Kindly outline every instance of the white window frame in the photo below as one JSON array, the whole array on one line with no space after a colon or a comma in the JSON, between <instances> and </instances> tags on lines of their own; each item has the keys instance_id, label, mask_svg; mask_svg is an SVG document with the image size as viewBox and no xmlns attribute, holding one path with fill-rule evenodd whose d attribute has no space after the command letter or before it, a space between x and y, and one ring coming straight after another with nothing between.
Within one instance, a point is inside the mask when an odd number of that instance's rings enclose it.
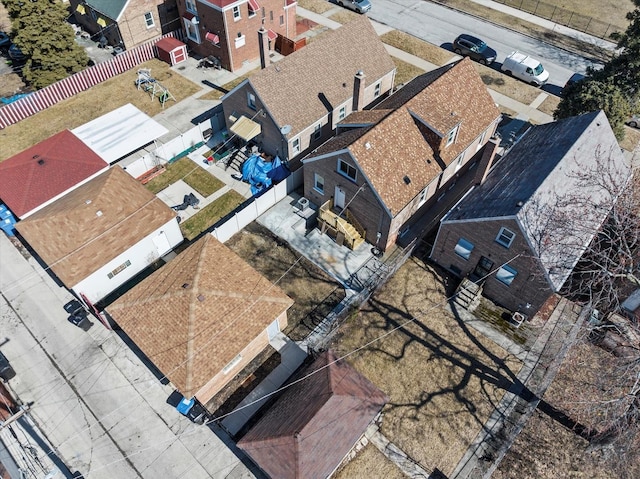
<instances>
[{"instance_id":1,"label":"white window frame","mask_svg":"<svg viewBox=\"0 0 640 479\"><path fill-rule=\"evenodd\" d=\"M314 173L314 190L323 195L324 195L324 188L325 182L323 177L317 173Z\"/></svg>"},{"instance_id":2,"label":"white window frame","mask_svg":"<svg viewBox=\"0 0 640 479\"><path fill-rule=\"evenodd\" d=\"M338 158L338 163L337 172L344 177L349 179L354 182L358 181L357 180L357 169L352 165L345 161L341 158ZM353 177L349 174L352 169L353 171ZM342 170L344 165L344 171Z\"/></svg>"},{"instance_id":3,"label":"white window frame","mask_svg":"<svg viewBox=\"0 0 640 479\"><path fill-rule=\"evenodd\" d=\"M455 163L455 172L459 171L462 166L462 165L464 158L464 152L463 152L456 158Z\"/></svg>"},{"instance_id":4,"label":"white window frame","mask_svg":"<svg viewBox=\"0 0 640 479\"><path fill-rule=\"evenodd\" d=\"M485 129L481 135L479 139L476 151L480 149L483 145L484 140L486 136L487 131Z\"/></svg>"},{"instance_id":5,"label":"white window frame","mask_svg":"<svg viewBox=\"0 0 640 479\"><path fill-rule=\"evenodd\" d=\"M197 15L196 2L195 0L185 0L185 4L187 11L196 15Z\"/></svg>"},{"instance_id":6,"label":"white window frame","mask_svg":"<svg viewBox=\"0 0 640 479\"><path fill-rule=\"evenodd\" d=\"M240 6L234 6L232 10L232 13L234 21L237 21L241 19L241 15Z\"/></svg>"},{"instance_id":7,"label":"white window frame","mask_svg":"<svg viewBox=\"0 0 640 479\"><path fill-rule=\"evenodd\" d=\"M502 246L508 249L511 245L515 239L516 233L512 231L505 227L502 227L499 232L495 239L496 242Z\"/></svg>"},{"instance_id":8,"label":"white window frame","mask_svg":"<svg viewBox=\"0 0 640 479\"><path fill-rule=\"evenodd\" d=\"M194 24L189 20L185 18L184 17L185 31L188 39L195 42L199 44L201 43L200 37L199 30L196 24ZM195 33L192 37L191 33ZM193 32L190 31L192 28Z\"/></svg>"},{"instance_id":9,"label":"white window frame","mask_svg":"<svg viewBox=\"0 0 640 479\"><path fill-rule=\"evenodd\" d=\"M254 94L253 93L248 91L247 94L247 103L248 107L254 110L257 110L256 102L256 98Z\"/></svg>"},{"instance_id":10,"label":"white window frame","mask_svg":"<svg viewBox=\"0 0 640 479\"><path fill-rule=\"evenodd\" d=\"M458 126L457 126L451 130L447 136L447 139L445 147L447 147L453 143L454 143L455 140L457 135L458 130Z\"/></svg>"},{"instance_id":11,"label":"white window frame","mask_svg":"<svg viewBox=\"0 0 640 479\"><path fill-rule=\"evenodd\" d=\"M428 190L429 192L429 186L431 185L429 185L421 191L420 196L419 202L419 206L425 203L427 198Z\"/></svg>"},{"instance_id":12,"label":"white window frame","mask_svg":"<svg viewBox=\"0 0 640 479\"><path fill-rule=\"evenodd\" d=\"M375 84L374 89L374 98L377 98L381 93L381 83L379 82Z\"/></svg>"},{"instance_id":13,"label":"white window frame","mask_svg":"<svg viewBox=\"0 0 640 479\"><path fill-rule=\"evenodd\" d=\"M321 137L322 133L322 124L320 123L314 127L314 130L311 137L312 137L312 140L317 140Z\"/></svg>"},{"instance_id":14,"label":"white window frame","mask_svg":"<svg viewBox=\"0 0 640 479\"><path fill-rule=\"evenodd\" d=\"M462 237L461 236L453 251L460 257L468 261L475 246L475 245L469 241Z\"/></svg>"},{"instance_id":15,"label":"white window frame","mask_svg":"<svg viewBox=\"0 0 640 479\"><path fill-rule=\"evenodd\" d=\"M505 264L500 267L496 273L496 279L507 286L511 285L518 273L518 271L506 264Z\"/></svg>"},{"instance_id":16,"label":"white window frame","mask_svg":"<svg viewBox=\"0 0 640 479\"><path fill-rule=\"evenodd\" d=\"M292 150L294 154L296 154L300 153L301 149L300 148L300 139L298 138L296 138L292 140Z\"/></svg>"},{"instance_id":17,"label":"white window frame","mask_svg":"<svg viewBox=\"0 0 640 479\"><path fill-rule=\"evenodd\" d=\"M338 119L339 121L345 118L346 116L346 105L343 106L339 108Z\"/></svg>"},{"instance_id":18,"label":"white window frame","mask_svg":"<svg viewBox=\"0 0 640 479\"><path fill-rule=\"evenodd\" d=\"M147 12L144 14L144 18L146 25L147 28L151 28L155 26L155 20L154 20L152 12Z\"/></svg>"}]
</instances>

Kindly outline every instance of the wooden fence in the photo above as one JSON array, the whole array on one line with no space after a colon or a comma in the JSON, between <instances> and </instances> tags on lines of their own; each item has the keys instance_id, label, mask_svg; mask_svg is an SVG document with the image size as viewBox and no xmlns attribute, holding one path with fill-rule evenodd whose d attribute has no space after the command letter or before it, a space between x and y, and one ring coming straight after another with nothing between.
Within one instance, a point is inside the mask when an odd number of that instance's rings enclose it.
<instances>
[{"instance_id":1,"label":"wooden fence","mask_svg":"<svg viewBox=\"0 0 640 479\"><path fill-rule=\"evenodd\" d=\"M108 79L125 72L157 56L154 44L162 38L171 37L183 39L183 30L176 30L117 55L112 59L95 65L48 86L16 101L0 108L0 129L5 128L60 102L94 86Z\"/></svg>"}]
</instances>

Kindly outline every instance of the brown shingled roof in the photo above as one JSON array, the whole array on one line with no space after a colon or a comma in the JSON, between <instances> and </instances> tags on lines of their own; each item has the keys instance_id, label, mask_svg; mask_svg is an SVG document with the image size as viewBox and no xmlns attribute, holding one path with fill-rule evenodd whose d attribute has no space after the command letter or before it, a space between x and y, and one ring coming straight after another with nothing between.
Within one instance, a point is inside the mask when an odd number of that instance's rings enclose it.
<instances>
[{"instance_id":1,"label":"brown shingled roof","mask_svg":"<svg viewBox=\"0 0 640 479\"><path fill-rule=\"evenodd\" d=\"M334 107L346 101L353 96L354 76L360 69L366 74L366 83L376 81L395 69L395 65L367 17L363 15L336 30L324 34L300 50L275 63L251 76L248 80L258 96L266 106L278 125L292 125L291 137L327 114L327 107L320 98L321 94Z\"/></svg>"},{"instance_id":2,"label":"brown shingled roof","mask_svg":"<svg viewBox=\"0 0 640 479\"><path fill-rule=\"evenodd\" d=\"M325 478L334 471L388 400L383 392L343 360L338 361L334 353L329 351L320 355L314 363L301 373L299 377L318 371L301 381L291 385L237 444L271 477L282 479L302 478L306 479Z\"/></svg>"},{"instance_id":3,"label":"brown shingled roof","mask_svg":"<svg viewBox=\"0 0 640 479\"><path fill-rule=\"evenodd\" d=\"M162 371L185 397L191 397L235 357L271 323L294 303L291 299L227 247L210 235L205 235L170 262L147 278L108 307L109 313L147 357Z\"/></svg>"},{"instance_id":4,"label":"brown shingled roof","mask_svg":"<svg viewBox=\"0 0 640 479\"><path fill-rule=\"evenodd\" d=\"M103 173L15 225L20 233L66 286L70 288L171 220L177 214L121 168L116 166Z\"/></svg>"}]
</instances>

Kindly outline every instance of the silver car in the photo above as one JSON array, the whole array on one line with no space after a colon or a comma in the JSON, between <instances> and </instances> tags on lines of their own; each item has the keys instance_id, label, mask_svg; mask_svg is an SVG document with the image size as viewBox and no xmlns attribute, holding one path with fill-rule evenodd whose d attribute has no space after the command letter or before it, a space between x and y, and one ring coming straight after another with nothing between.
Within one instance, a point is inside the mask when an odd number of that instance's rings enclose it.
<instances>
[{"instance_id":1,"label":"silver car","mask_svg":"<svg viewBox=\"0 0 640 479\"><path fill-rule=\"evenodd\" d=\"M337 0L337 4L341 6L362 14L370 10L371 8L371 4L369 0Z\"/></svg>"}]
</instances>

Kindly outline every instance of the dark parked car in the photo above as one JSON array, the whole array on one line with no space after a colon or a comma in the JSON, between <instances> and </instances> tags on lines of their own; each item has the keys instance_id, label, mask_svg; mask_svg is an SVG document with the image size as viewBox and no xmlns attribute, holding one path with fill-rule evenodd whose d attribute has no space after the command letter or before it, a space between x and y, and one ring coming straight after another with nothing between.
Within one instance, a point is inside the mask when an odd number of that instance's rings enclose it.
<instances>
[{"instance_id":1,"label":"dark parked car","mask_svg":"<svg viewBox=\"0 0 640 479\"><path fill-rule=\"evenodd\" d=\"M483 40L467 34L461 34L454 40L453 45L454 52L460 55L468 56L473 60L480 62L478 63L489 65L496 59L496 51L489 47Z\"/></svg>"},{"instance_id":2,"label":"dark parked car","mask_svg":"<svg viewBox=\"0 0 640 479\"><path fill-rule=\"evenodd\" d=\"M13 378L16 374L14 370L6 357L1 351L0 354L0 377L3 381L7 381Z\"/></svg>"},{"instance_id":3,"label":"dark parked car","mask_svg":"<svg viewBox=\"0 0 640 479\"><path fill-rule=\"evenodd\" d=\"M565 94L568 87L572 86L572 85L581 81L585 78L585 75L578 73L574 73L567 81L564 86L562 92L563 96Z\"/></svg>"},{"instance_id":4,"label":"dark parked car","mask_svg":"<svg viewBox=\"0 0 640 479\"><path fill-rule=\"evenodd\" d=\"M0 49L4 49L8 48L11 44L11 40L8 34L4 32L0 31Z\"/></svg>"},{"instance_id":5,"label":"dark parked car","mask_svg":"<svg viewBox=\"0 0 640 479\"><path fill-rule=\"evenodd\" d=\"M9 57L15 62L20 63L26 61L27 57L26 56L20 49L16 44L11 44L11 45L8 50Z\"/></svg>"}]
</instances>

